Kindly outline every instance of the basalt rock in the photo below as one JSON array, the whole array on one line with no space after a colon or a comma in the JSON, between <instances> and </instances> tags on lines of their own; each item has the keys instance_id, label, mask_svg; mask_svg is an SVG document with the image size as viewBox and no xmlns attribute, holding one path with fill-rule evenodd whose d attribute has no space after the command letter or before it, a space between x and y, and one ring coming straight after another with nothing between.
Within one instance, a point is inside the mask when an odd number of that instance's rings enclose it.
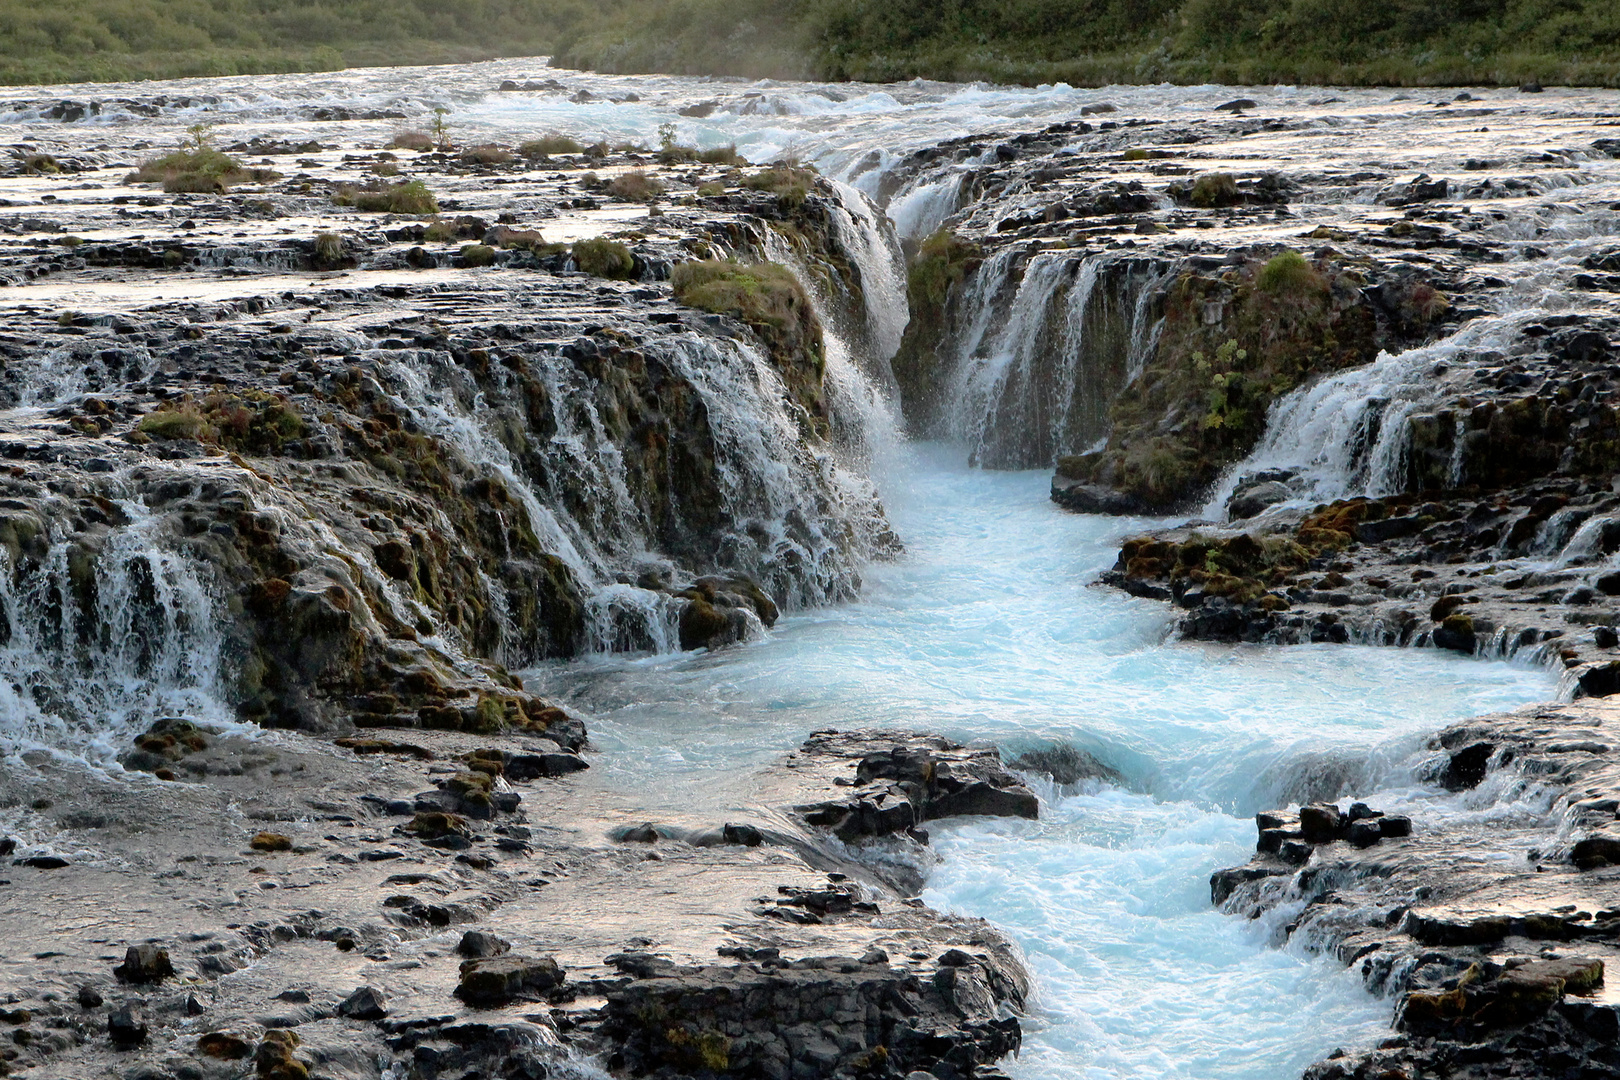
<instances>
[{"instance_id":1,"label":"basalt rock","mask_svg":"<svg viewBox=\"0 0 1620 1080\"><path fill-rule=\"evenodd\" d=\"M847 841L900 834L927 841L916 827L929 820L958 815L1013 816L1032 819L1038 815L1038 799L1016 775L1006 770L994 749L974 749L936 737L919 737L901 733L828 731L815 733L803 746L800 753L814 759L845 761L854 766L851 795L837 800L798 808L806 821Z\"/></svg>"},{"instance_id":2,"label":"basalt rock","mask_svg":"<svg viewBox=\"0 0 1620 1080\"><path fill-rule=\"evenodd\" d=\"M775 1078L860 1074L903 1076L914 1071L936 1076L970 1076L1020 1047L1021 1033L1017 1020L997 1018L998 1004L1020 1005L1023 987L1000 954L982 952L958 966L941 966L927 979L912 971L837 957L822 957L796 962L768 960L729 968L666 968L609 992L602 1031L617 1044L625 1071L638 1076L670 1070L683 1076L703 1071Z\"/></svg>"},{"instance_id":3,"label":"basalt rock","mask_svg":"<svg viewBox=\"0 0 1620 1080\"><path fill-rule=\"evenodd\" d=\"M1553 480L1489 495L1478 491L1337 501L1301 514L1228 526L1183 527L1125 541L1116 565L1101 580L1138 596L1174 601L1182 610L1180 631L1193 639L1279 643L1334 642L1432 646L1470 654L1519 655L1569 671L1577 696L1602 696L1620 691L1613 627L1620 624L1620 603L1605 590L1603 551L1620 544L1620 524L1610 530L1610 517L1620 517L1620 497L1592 482ZM1514 558L1555 545L1582 547L1591 545L1560 568Z\"/></svg>"},{"instance_id":4,"label":"basalt rock","mask_svg":"<svg viewBox=\"0 0 1620 1080\"><path fill-rule=\"evenodd\" d=\"M565 979L565 971L550 957L531 958L505 954L469 960L461 965L457 995L469 1004L486 1008L505 1004L520 996L545 994L561 986Z\"/></svg>"},{"instance_id":5,"label":"basalt rock","mask_svg":"<svg viewBox=\"0 0 1620 1080\"><path fill-rule=\"evenodd\" d=\"M115 976L122 982L141 984L157 983L176 974L167 949L149 944L128 947L123 963L114 969Z\"/></svg>"},{"instance_id":6,"label":"basalt rock","mask_svg":"<svg viewBox=\"0 0 1620 1080\"><path fill-rule=\"evenodd\" d=\"M1291 917L1280 933L1336 957L1359 972L1369 989L1396 999L1398 1037L1367 1053L1341 1054L1307 1069L1308 1080L1370 1080L1397 1072L1412 1076L1436 1072L1467 1078L1507 1075L1607 1075L1620 1069L1613 1033L1620 1030L1620 1011L1595 994L1620 951L1620 909L1603 901L1618 888L1613 867L1582 858L1613 827L1620 804L1620 772L1610 758L1620 717L1616 707L1597 700L1564 706L1541 706L1455 725L1432 738L1428 782L1459 788L1478 786L1488 777L1504 792L1536 786L1558 797L1549 817L1496 823L1484 833L1448 815L1415 821L1355 803L1347 811L1323 804L1258 815L1259 851L1248 865L1218 872L1211 879L1212 900L1225 911L1254 917L1287 905Z\"/></svg>"}]
</instances>

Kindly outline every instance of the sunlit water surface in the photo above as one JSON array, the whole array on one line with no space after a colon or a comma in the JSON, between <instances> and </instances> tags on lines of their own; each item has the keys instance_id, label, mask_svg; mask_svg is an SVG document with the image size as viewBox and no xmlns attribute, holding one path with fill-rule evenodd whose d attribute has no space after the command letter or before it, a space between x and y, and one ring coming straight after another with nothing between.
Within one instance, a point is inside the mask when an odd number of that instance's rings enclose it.
<instances>
[{"instance_id":1,"label":"sunlit water surface","mask_svg":"<svg viewBox=\"0 0 1620 1080\"><path fill-rule=\"evenodd\" d=\"M632 791L647 809L716 814L748 806L746 776L817 728L888 726L994 740L1010 752L1062 738L1086 748L1125 773L1129 790L1103 786L1070 796L1044 785L1041 821L965 821L930 826L940 855L925 896L935 906L990 918L1020 942L1039 985L1024 1052L1009 1068L1018 1078L1286 1078L1336 1047L1368 1044L1386 1031L1389 1008L1329 961L1266 947L1267 927L1224 916L1209 907L1208 874L1247 859L1255 834L1250 812L1286 798L1305 778L1348 775L1394 799L1416 799L1409 763L1423 736L1452 719L1550 698L1556 683L1547 672L1427 651L1330 646L1280 648L1208 646L1170 641L1168 609L1090 584L1115 559L1118 538L1145 523L1067 515L1045 498L1050 474L968 471L958 450L922 445L898 452L884 470L886 504L909 549L903 559L871 568L860 603L789 616L764 640L710 655L593 661L526 672L530 685L586 713L608 783Z\"/></svg>"}]
</instances>

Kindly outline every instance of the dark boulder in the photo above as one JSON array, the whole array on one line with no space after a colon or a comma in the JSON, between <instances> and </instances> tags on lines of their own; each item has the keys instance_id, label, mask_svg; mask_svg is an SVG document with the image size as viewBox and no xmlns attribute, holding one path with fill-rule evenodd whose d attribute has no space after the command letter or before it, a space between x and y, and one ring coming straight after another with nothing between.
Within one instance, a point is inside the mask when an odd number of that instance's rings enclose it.
<instances>
[{"instance_id":1,"label":"dark boulder","mask_svg":"<svg viewBox=\"0 0 1620 1080\"><path fill-rule=\"evenodd\" d=\"M125 961L114 969L114 974L120 981L138 984L157 983L175 974L168 951L156 945L144 944L130 947L126 950Z\"/></svg>"},{"instance_id":2,"label":"dark boulder","mask_svg":"<svg viewBox=\"0 0 1620 1080\"><path fill-rule=\"evenodd\" d=\"M468 960L461 965L460 980L456 993L464 1002L479 1007L492 1007L505 1004L520 996L544 994L561 986L565 979L565 972L555 959L548 957L532 958L510 955Z\"/></svg>"},{"instance_id":3,"label":"dark boulder","mask_svg":"<svg viewBox=\"0 0 1620 1080\"><path fill-rule=\"evenodd\" d=\"M370 986L363 986L357 989L337 1006L338 1014L347 1018L365 1021L374 1021L382 1019L388 1015L388 1007L386 999L380 991Z\"/></svg>"},{"instance_id":4,"label":"dark boulder","mask_svg":"<svg viewBox=\"0 0 1620 1080\"><path fill-rule=\"evenodd\" d=\"M108 1017L108 1036L115 1045L126 1048L137 1046L146 1041L149 1030L141 1005L134 1003L130 1003L115 1009Z\"/></svg>"}]
</instances>

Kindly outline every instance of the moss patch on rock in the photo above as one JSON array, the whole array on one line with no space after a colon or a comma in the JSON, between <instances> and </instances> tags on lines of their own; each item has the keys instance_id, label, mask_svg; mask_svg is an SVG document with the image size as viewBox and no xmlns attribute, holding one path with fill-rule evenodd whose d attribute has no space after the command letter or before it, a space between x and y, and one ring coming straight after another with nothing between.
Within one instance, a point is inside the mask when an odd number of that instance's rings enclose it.
<instances>
[{"instance_id":1,"label":"moss patch on rock","mask_svg":"<svg viewBox=\"0 0 1620 1080\"><path fill-rule=\"evenodd\" d=\"M678 264L671 277L676 300L683 304L709 312L735 317L748 324L765 344L795 399L803 408L813 428L821 435L827 432L828 417L822 382L826 370L822 329L802 284L786 267L775 263L745 263L723 260L703 260Z\"/></svg>"}]
</instances>

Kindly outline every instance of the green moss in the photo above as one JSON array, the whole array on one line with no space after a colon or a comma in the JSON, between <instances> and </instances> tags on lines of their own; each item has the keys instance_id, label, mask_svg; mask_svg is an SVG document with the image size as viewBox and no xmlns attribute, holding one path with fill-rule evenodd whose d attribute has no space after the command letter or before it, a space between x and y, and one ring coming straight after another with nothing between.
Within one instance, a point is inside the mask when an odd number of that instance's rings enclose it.
<instances>
[{"instance_id":1,"label":"green moss","mask_svg":"<svg viewBox=\"0 0 1620 1080\"><path fill-rule=\"evenodd\" d=\"M433 193L419 179L394 185L361 188L350 185L339 186L332 199L337 205L350 206L365 212L421 216L437 214L439 205Z\"/></svg>"},{"instance_id":2,"label":"green moss","mask_svg":"<svg viewBox=\"0 0 1620 1080\"><path fill-rule=\"evenodd\" d=\"M952 291L983 262L983 250L978 244L964 240L943 227L923 241L908 268L907 293L910 321L892 365L901 393L905 416L926 432L940 413L944 388L940 369L940 350L947 327L947 304Z\"/></svg>"},{"instance_id":3,"label":"green moss","mask_svg":"<svg viewBox=\"0 0 1620 1080\"><path fill-rule=\"evenodd\" d=\"M152 438L168 440L198 440L209 427L199 413L191 409L176 408L158 410L142 418L137 425L137 430Z\"/></svg>"},{"instance_id":4,"label":"green moss","mask_svg":"<svg viewBox=\"0 0 1620 1080\"><path fill-rule=\"evenodd\" d=\"M779 205L785 210L795 210L804 205L818 175L811 169L787 165L762 170L743 178L742 186L749 189L770 192L776 195Z\"/></svg>"},{"instance_id":5,"label":"green moss","mask_svg":"<svg viewBox=\"0 0 1620 1080\"><path fill-rule=\"evenodd\" d=\"M1266 262L1256 277L1256 287L1270 293L1299 295L1310 291L1319 291L1325 287L1325 282L1305 258L1295 251L1284 251Z\"/></svg>"},{"instance_id":6,"label":"green moss","mask_svg":"<svg viewBox=\"0 0 1620 1080\"><path fill-rule=\"evenodd\" d=\"M141 419L135 430L149 438L198 441L245 453L272 454L280 452L288 441L302 437L306 432L306 425L287 399L258 390L250 390L240 395L216 393L199 398L188 397L164 404Z\"/></svg>"},{"instance_id":7,"label":"green moss","mask_svg":"<svg viewBox=\"0 0 1620 1080\"><path fill-rule=\"evenodd\" d=\"M753 328L763 341L794 398L803 406L811 430L824 435L827 429L827 416L822 384L825 362L821 328L807 294L798 279L784 266L774 263L745 263L717 260L685 262L676 266L671 281L677 301L693 308L738 318Z\"/></svg>"},{"instance_id":8,"label":"green moss","mask_svg":"<svg viewBox=\"0 0 1620 1080\"><path fill-rule=\"evenodd\" d=\"M480 244L467 244L460 249L460 257L464 266L469 267L488 267L495 262L497 249L491 246Z\"/></svg>"},{"instance_id":9,"label":"green moss","mask_svg":"<svg viewBox=\"0 0 1620 1080\"><path fill-rule=\"evenodd\" d=\"M1106 449L1065 461L1064 468L1073 478L1107 485L1137 497L1154 509L1171 509L1196 496L1225 466L1247 454L1262 436L1270 403L1311 376L1371 362L1384 344L1393 344L1363 296L1361 279L1343 267L1325 262L1315 265L1292 252L1215 277L1187 273L1170 288L1159 346L1142 373L1108 408L1112 427Z\"/></svg>"},{"instance_id":10,"label":"green moss","mask_svg":"<svg viewBox=\"0 0 1620 1080\"><path fill-rule=\"evenodd\" d=\"M572 256L578 269L593 276L615 279L628 279L633 275L635 262L634 255L624 244L604 239L588 239L575 242L572 248Z\"/></svg>"},{"instance_id":11,"label":"green moss","mask_svg":"<svg viewBox=\"0 0 1620 1080\"><path fill-rule=\"evenodd\" d=\"M1229 173L1212 173L1199 176L1192 185L1187 199L1196 207L1209 208L1230 206L1239 201L1240 196L1235 179Z\"/></svg>"}]
</instances>

